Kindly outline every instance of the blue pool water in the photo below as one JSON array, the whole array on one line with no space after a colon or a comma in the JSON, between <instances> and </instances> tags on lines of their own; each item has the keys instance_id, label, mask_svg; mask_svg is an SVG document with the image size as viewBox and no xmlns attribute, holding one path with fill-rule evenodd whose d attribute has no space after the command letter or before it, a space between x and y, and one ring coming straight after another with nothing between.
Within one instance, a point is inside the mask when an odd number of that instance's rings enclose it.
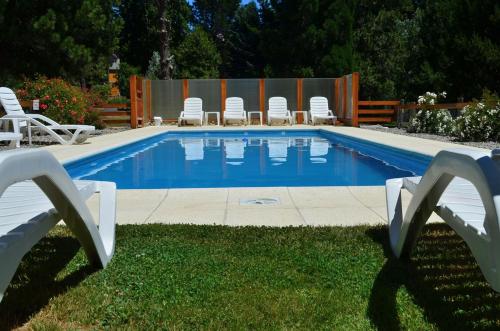
<instances>
[{"instance_id":1,"label":"blue pool water","mask_svg":"<svg viewBox=\"0 0 500 331\"><path fill-rule=\"evenodd\" d=\"M430 161L429 157L321 130L291 130L289 131L222 131L200 132L176 132L166 133L90 157L66 164L65 166L71 176L76 179L115 181L119 189L196 188L219 187L317 186L346 186L385 185L385 179L423 174Z\"/></svg>"}]
</instances>

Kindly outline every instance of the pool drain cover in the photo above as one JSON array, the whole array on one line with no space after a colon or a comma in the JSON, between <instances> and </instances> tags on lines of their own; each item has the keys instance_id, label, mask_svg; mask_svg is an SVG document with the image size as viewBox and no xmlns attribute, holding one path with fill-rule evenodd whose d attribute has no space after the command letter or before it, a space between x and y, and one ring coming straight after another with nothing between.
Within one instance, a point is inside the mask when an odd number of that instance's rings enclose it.
<instances>
[{"instance_id":1,"label":"pool drain cover","mask_svg":"<svg viewBox=\"0 0 500 331\"><path fill-rule=\"evenodd\" d=\"M240 199L240 205L278 205L280 202L279 198L257 198L253 199Z\"/></svg>"}]
</instances>

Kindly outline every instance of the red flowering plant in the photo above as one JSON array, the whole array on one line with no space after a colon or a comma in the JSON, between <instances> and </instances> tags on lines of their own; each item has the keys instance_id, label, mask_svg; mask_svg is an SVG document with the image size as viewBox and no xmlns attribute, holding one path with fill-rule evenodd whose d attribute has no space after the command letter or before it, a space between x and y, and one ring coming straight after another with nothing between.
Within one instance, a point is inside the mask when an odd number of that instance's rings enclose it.
<instances>
[{"instance_id":1,"label":"red flowering plant","mask_svg":"<svg viewBox=\"0 0 500 331\"><path fill-rule=\"evenodd\" d=\"M17 95L20 100L30 101L35 99L39 99L40 112L53 120L62 124L83 124L94 125L97 127L102 127L102 123L96 115L93 107L101 101L97 96L90 92L85 91L78 87L74 86L59 78L51 79L42 76L35 79L25 81L22 88L17 91Z\"/></svg>"}]
</instances>

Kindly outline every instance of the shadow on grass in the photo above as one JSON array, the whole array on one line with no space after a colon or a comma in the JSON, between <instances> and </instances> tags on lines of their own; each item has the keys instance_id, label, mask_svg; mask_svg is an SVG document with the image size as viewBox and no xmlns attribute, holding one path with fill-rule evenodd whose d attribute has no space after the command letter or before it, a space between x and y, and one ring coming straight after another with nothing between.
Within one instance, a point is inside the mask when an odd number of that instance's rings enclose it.
<instances>
[{"instance_id":1,"label":"shadow on grass","mask_svg":"<svg viewBox=\"0 0 500 331\"><path fill-rule=\"evenodd\" d=\"M96 270L89 265L83 266L60 279L57 276L73 258L81 247L78 241L71 237L58 236L44 238L24 257L12 280L0 305L0 330L8 330L20 326L29 320L32 315L36 313L48 303L51 298L65 292L70 288L75 286Z\"/></svg>"},{"instance_id":2,"label":"shadow on grass","mask_svg":"<svg viewBox=\"0 0 500 331\"><path fill-rule=\"evenodd\" d=\"M414 300L423 310L428 321L433 323L440 329L469 330L474 329L491 330L500 328L500 294L493 291L484 278L467 245L451 228L444 224L430 224L425 227L410 262L404 262L396 259L390 248L388 234L386 228L369 228L366 233L382 246L387 260L375 280L370 297L368 312L369 318L378 329L385 330L399 330L403 328L399 318L397 298L397 291L403 287L413 296Z\"/></svg>"}]
</instances>

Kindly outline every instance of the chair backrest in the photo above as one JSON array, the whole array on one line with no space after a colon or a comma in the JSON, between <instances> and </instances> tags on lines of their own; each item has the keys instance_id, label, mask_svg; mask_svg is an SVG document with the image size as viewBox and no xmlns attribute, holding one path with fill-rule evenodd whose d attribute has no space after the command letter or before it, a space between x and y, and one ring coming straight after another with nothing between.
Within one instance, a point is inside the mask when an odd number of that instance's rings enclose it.
<instances>
[{"instance_id":1,"label":"chair backrest","mask_svg":"<svg viewBox=\"0 0 500 331\"><path fill-rule=\"evenodd\" d=\"M244 106L243 99L238 97L229 97L231 98L226 98L225 103L225 112L229 113L238 114L242 113L244 110Z\"/></svg>"},{"instance_id":2,"label":"chair backrest","mask_svg":"<svg viewBox=\"0 0 500 331\"><path fill-rule=\"evenodd\" d=\"M328 106L328 102L327 98L318 96L310 98L310 113L313 114L318 114L325 115L327 114L329 110Z\"/></svg>"},{"instance_id":3,"label":"chair backrest","mask_svg":"<svg viewBox=\"0 0 500 331\"><path fill-rule=\"evenodd\" d=\"M203 103L201 98L196 98L192 97L194 98L186 98L184 101L184 115L199 115L204 112L203 111L202 103Z\"/></svg>"},{"instance_id":4,"label":"chair backrest","mask_svg":"<svg viewBox=\"0 0 500 331\"><path fill-rule=\"evenodd\" d=\"M287 102L286 98L282 97L271 97L269 100L269 105L268 114L286 115L287 111L288 111L287 106Z\"/></svg>"},{"instance_id":5,"label":"chair backrest","mask_svg":"<svg viewBox=\"0 0 500 331\"><path fill-rule=\"evenodd\" d=\"M2 105L5 111L8 115L16 115L20 116L25 115L25 114L15 94L10 88L4 87L0 87L0 102Z\"/></svg>"}]
</instances>

